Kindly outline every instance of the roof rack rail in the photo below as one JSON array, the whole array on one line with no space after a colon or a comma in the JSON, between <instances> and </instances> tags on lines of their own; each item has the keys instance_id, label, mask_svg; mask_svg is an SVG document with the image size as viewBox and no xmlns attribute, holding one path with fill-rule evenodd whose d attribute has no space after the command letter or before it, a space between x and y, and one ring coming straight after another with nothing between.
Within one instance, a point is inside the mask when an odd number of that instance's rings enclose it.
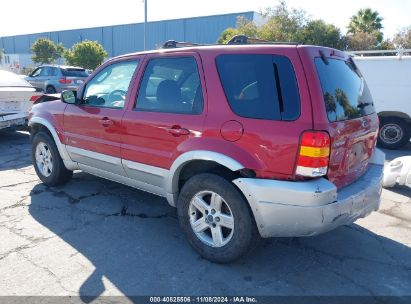
<instances>
[{"instance_id":1,"label":"roof rack rail","mask_svg":"<svg viewBox=\"0 0 411 304\"><path fill-rule=\"evenodd\" d=\"M163 49L176 48L187 47L196 46L200 46L201 44L194 43L188 42L180 42L173 40L169 40L165 42L162 47Z\"/></svg>"},{"instance_id":2,"label":"roof rack rail","mask_svg":"<svg viewBox=\"0 0 411 304\"><path fill-rule=\"evenodd\" d=\"M235 45L254 44L280 44L295 45L299 43L293 42L274 42L262 39L251 37L249 37L245 35L234 35L227 43L227 44L231 45Z\"/></svg>"}]
</instances>

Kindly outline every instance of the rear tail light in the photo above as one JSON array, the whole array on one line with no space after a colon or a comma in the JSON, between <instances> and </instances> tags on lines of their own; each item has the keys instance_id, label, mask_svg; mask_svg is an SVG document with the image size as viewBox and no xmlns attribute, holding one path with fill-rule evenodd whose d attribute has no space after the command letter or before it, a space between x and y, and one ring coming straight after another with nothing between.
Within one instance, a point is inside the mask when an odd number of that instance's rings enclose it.
<instances>
[{"instance_id":1,"label":"rear tail light","mask_svg":"<svg viewBox=\"0 0 411 304\"><path fill-rule=\"evenodd\" d=\"M72 83L72 80L70 79L64 78L60 78L59 81L59 83L64 84L68 84Z\"/></svg>"},{"instance_id":2,"label":"rear tail light","mask_svg":"<svg viewBox=\"0 0 411 304\"><path fill-rule=\"evenodd\" d=\"M40 95L34 95L30 98L30 102L34 103L32 104L36 103L36 102L40 97Z\"/></svg>"},{"instance_id":3,"label":"rear tail light","mask_svg":"<svg viewBox=\"0 0 411 304\"><path fill-rule=\"evenodd\" d=\"M296 169L296 175L307 177L316 177L326 175L328 169L330 150L330 138L328 133L320 131L305 131L302 135L301 139L299 152Z\"/></svg>"}]
</instances>

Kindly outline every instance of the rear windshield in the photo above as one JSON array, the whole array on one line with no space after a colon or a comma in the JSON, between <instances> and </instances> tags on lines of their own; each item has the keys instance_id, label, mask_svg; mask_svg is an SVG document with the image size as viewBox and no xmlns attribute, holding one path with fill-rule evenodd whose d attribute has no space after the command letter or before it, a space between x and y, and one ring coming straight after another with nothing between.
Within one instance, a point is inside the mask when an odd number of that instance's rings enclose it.
<instances>
[{"instance_id":1,"label":"rear windshield","mask_svg":"<svg viewBox=\"0 0 411 304\"><path fill-rule=\"evenodd\" d=\"M70 77L88 77L88 74L86 70L84 69L75 69L69 68L67 69L61 69L63 76Z\"/></svg>"},{"instance_id":2,"label":"rear windshield","mask_svg":"<svg viewBox=\"0 0 411 304\"><path fill-rule=\"evenodd\" d=\"M322 87L323 95L328 118L332 122L353 119L371 114L375 112L371 95L367 85L362 75L352 60L347 61L335 59L328 59L326 63L322 58L315 58L315 63Z\"/></svg>"},{"instance_id":3,"label":"rear windshield","mask_svg":"<svg viewBox=\"0 0 411 304\"><path fill-rule=\"evenodd\" d=\"M298 87L293 67L289 59L285 56L261 54L228 54L218 56L216 61L219 74L224 91L230 106L234 113L242 117L251 118L273 120L296 120L300 115L300 103Z\"/></svg>"}]
</instances>

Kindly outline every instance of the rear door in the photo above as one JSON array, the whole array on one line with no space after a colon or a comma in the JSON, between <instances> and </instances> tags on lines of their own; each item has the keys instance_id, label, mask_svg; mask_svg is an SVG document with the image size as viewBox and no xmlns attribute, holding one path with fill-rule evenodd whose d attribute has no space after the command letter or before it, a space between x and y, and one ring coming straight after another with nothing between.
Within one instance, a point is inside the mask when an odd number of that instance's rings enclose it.
<instances>
[{"instance_id":1,"label":"rear door","mask_svg":"<svg viewBox=\"0 0 411 304\"><path fill-rule=\"evenodd\" d=\"M64 115L64 126L67 149L72 160L84 165L117 174L124 175L121 163L120 145L122 137L122 133L121 120L124 113L124 107L129 97L129 86L138 64L138 60L134 59L114 62L105 66L85 85L83 92L80 97L82 102L78 105L67 105Z\"/></svg>"},{"instance_id":2,"label":"rear door","mask_svg":"<svg viewBox=\"0 0 411 304\"><path fill-rule=\"evenodd\" d=\"M337 51L326 49L321 50L317 49L311 52L315 75L319 78L310 82L313 99L313 108L316 116L314 120L315 128L328 131L331 138L331 147L329 167L327 177L339 187L347 185L354 181L365 172L374 149L378 130L378 119L374 109L373 102L369 89L363 77L351 58Z\"/></svg>"},{"instance_id":3,"label":"rear door","mask_svg":"<svg viewBox=\"0 0 411 304\"><path fill-rule=\"evenodd\" d=\"M190 138L200 136L205 115L203 108L204 103L201 61L196 53L186 52L177 54L154 54L147 57L144 73L138 90L135 105L126 111L123 120L124 133L123 138L122 152L123 164L129 177L139 179L144 175L146 170L140 164L149 165L169 170L174 159L178 156L180 144Z\"/></svg>"}]
</instances>

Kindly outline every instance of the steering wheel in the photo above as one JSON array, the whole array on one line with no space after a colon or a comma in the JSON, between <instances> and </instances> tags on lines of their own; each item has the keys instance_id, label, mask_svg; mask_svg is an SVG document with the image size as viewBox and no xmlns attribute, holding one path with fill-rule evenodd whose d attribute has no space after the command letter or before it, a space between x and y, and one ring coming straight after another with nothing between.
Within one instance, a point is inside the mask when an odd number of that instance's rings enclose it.
<instances>
[{"instance_id":1,"label":"steering wheel","mask_svg":"<svg viewBox=\"0 0 411 304\"><path fill-rule=\"evenodd\" d=\"M115 96L120 96L122 100L123 101L124 101L127 94L127 92L123 90L119 89L117 89L109 93L108 98L108 102L111 103L121 101L117 99L116 98Z\"/></svg>"}]
</instances>

